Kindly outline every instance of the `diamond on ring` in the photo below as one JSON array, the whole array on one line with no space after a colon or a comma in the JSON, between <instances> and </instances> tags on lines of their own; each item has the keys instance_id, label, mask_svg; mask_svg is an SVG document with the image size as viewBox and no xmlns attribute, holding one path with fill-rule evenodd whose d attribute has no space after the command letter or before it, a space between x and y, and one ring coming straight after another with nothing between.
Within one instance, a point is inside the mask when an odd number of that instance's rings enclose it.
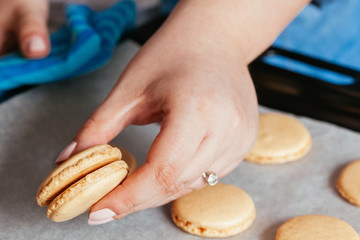
<instances>
[{"instance_id":1,"label":"diamond on ring","mask_svg":"<svg viewBox=\"0 0 360 240\"><path fill-rule=\"evenodd\" d=\"M204 180L211 186L213 186L218 183L218 179L216 174L213 172L204 172L202 176L203 176Z\"/></svg>"}]
</instances>

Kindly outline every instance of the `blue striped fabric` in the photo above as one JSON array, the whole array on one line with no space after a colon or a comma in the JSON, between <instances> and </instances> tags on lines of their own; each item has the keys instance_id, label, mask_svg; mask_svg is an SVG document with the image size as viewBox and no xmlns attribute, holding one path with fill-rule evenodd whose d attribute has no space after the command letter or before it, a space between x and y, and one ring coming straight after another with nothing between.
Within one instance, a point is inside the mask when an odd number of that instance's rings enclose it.
<instances>
[{"instance_id":1,"label":"blue striped fabric","mask_svg":"<svg viewBox=\"0 0 360 240\"><path fill-rule=\"evenodd\" d=\"M67 23L50 37L51 45L51 51L48 57L43 59L31 60L23 58L19 52L13 53L0 58L0 94L8 90L24 85L40 84L50 82L63 80L93 71L106 64L109 59L116 44L124 32L128 31L135 26L136 12L136 8L135 3L131 0L123 0L106 10L99 12L95 12L85 5L79 4L69 4L66 9L67 17Z\"/></svg>"}]
</instances>

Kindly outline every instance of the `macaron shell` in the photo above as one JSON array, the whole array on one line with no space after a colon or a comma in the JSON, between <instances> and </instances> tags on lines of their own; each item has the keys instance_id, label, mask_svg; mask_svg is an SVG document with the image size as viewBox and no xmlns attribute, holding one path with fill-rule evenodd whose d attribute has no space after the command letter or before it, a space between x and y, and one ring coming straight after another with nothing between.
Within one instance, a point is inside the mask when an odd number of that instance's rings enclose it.
<instances>
[{"instance_id":1,"label":"macaron shell","mask_svg":"<svg viewBox=\"0 0 360 240\"><path fill-rule=\"evenodd\" d=\"M359 236L351 226L347 223L337 218L328 216L320 215L305 215L293 218L287 221L282 225L281 225L277 231L275 240L359 240Z\"/></svg>"},{"instance_id":2,"label":"macaron shell","mask_svg":"<svg viewBox=\"0 0 360 240\"><path fill-rule=\"evenodd\" d=\"M87 174L105 165L115 161L121 159L121 154L120 150L109 145L99 145L88 149L75 155L64 162L54 169L42 183L39 188L37 194L37 201L38 205L43 206L48 205L51 201L53 199L67 187L73 183Z\"/></svg>"},{"instance_id":3,"label":"macaron shell","mask_svg":"<svg viewBox=\"0 0 360 240\"><path fill-rule=\"evenodd\" d=\"M207 186L200 190L193 192L174 201L171 210L173 222L182 229L192 234L208 237L224 237L234 235L244 231L249 228L255 218L256 213L254 204L250 196L245 192L233 185L219 183L214 186Z\"/></svg>"},{"instance_id":4,"label":"macaron shell","mask_svg":"<svg viewBox=\"0 0 360 240\"><path fill-rule=\"evenodd\" d=\"M350 163L343 169L338 178L336 183L336 187L338 191L341 195L342 196L351 203L357 206L360 206L360 159Z\"/></svg>"},{"instance_id":5,"label":"macaron shell","mask_svg":"<svg viewBox=\"0 0 360 240\"><path fill-rule=\"evenodd\" d=\"M258 136L256 141L250 152L245 159L249 161L261 164L274 164L287 162L297 160L304 156L310 149L312 141L310 133L302 123L295 118L284 114L274 113L267 113L265 114L260 114Z\"/></svg>"},{"instance_id":6,"label":"macaron shell","mask_svg":"<svg viewBox=\"0 0 360 240\"><path fill-rule=\"evenodd\" d=\"M113 189L121 183L128 173L128 165L123 161L115 161L87 175L69 187L51 202L48 207L47 216L56 222L60 222L69 220L87 211L92 205L98 201Z\"/></svg>"},{"instance_id":7,"label":"macaron shell","mask_svg":"<svg viewBox=\"0 0 360 240\"><path fill-rule=\"evenodd\" d=\"M126 162L129 167L129 174L127 175L130 175L136 170L137 166L137 162L135 157L126 149L122 147L118 147L120 150L122 154L122 160Z\"/></svg>"}]
</instances>

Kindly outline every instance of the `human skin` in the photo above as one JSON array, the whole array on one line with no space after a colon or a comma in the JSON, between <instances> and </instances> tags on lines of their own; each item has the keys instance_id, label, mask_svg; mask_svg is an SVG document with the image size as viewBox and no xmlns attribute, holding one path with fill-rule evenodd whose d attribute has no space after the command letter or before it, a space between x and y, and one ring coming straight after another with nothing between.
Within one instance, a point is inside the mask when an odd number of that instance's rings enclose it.
<instances>
[{"instance_id":1,"label":"human skin","mask_svg":"<svg viewBox=\"0 0 360 240\"><path fill-rule=\"evenodd\" d=\"M24 56L28 58L41 58L47 56L50 51L50 46L47 25L46 27L46 22L48 14L48 2L45 0L0 0L0 55L14 49L17 42L20 49Z\"/></svg>"},{"instance_id":2,"label":"human skin","mask_svg":"<svg viewBox=\"0 0 360 240\"><path fill-rule=\"evenodd\" d=\"M309 1L305 0L228 0L224 1L212 0L181 0L163 25L133 58L119 78L117 83L104 101L94 112L75 136L72 143L58 156L57 164L76 153L94 145L107 143L120 133L129 124L147 124L153 122L162 122L160 131L150 148L146 162L120 185L93 206L89 215L89 224L96 225L119 219L133 212L161 205L206 185L201 174L206 171L214 171L220 179L236 167L249 151L256 137L257 132L258 112L256 94L247 66L252 60L268 47L281 31Z\"/></svg>"}]
</instances>

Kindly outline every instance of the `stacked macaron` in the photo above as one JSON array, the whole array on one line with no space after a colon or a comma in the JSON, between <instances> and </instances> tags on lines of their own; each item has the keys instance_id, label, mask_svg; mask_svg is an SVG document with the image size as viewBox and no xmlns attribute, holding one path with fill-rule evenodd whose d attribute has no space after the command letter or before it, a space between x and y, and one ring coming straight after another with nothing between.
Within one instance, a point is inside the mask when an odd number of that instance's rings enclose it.
<instances>
[{"instance_id":1,"label":"stacked macaron","mask_svg":"<svg viewBox=\"0 0 360 240\"><path fill-rule=\"evenodd\" d=\"M124 178L128 175L128 165L122 160L122 154L119 149L108 145L99 145L88 149L73 156L54 169L41 184L37 193L37 202L39 206L48 206L47 215L52 221L59 222L69 220L87 211L90 207L122 182Z\"/></svg>"}]
</instances>

